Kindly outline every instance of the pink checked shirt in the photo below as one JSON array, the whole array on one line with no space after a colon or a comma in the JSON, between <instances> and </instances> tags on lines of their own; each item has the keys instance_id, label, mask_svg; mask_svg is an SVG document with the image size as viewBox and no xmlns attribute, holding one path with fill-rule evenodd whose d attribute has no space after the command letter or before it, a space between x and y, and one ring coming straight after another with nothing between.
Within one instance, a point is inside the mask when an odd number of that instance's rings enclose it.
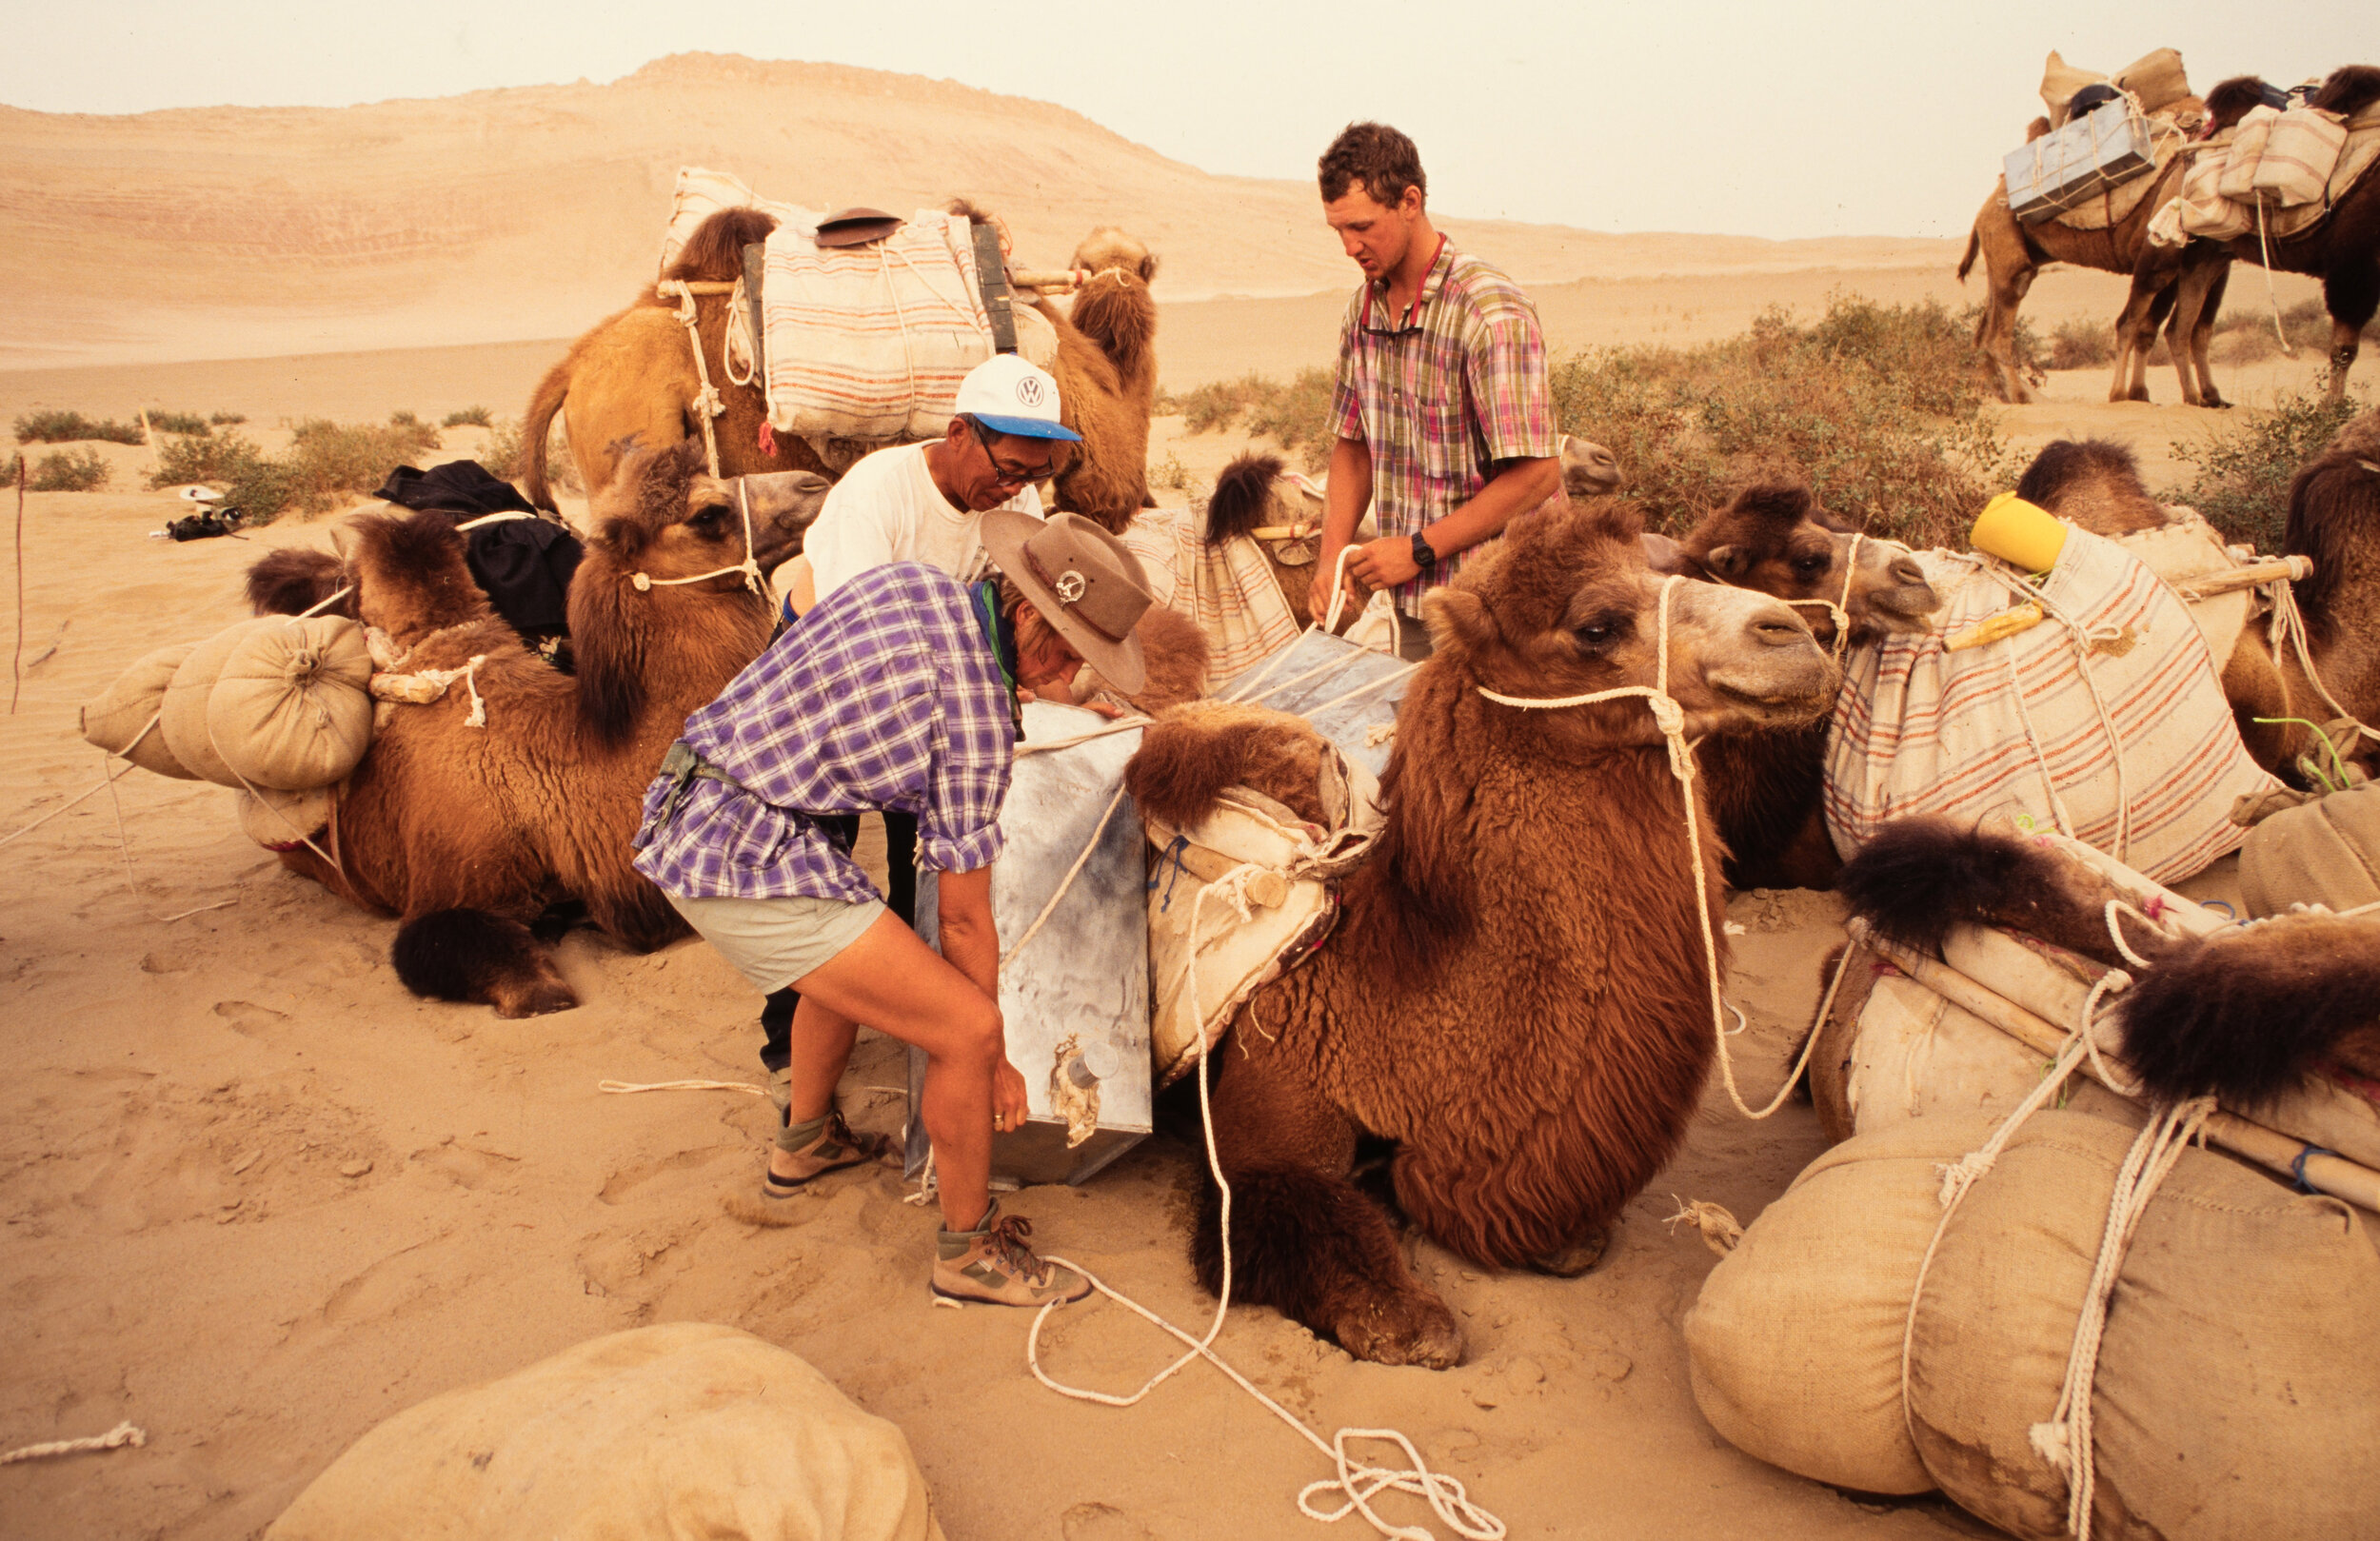
<instances>
[{"instance_id":1,"label":"pink checked shirt","mask_svg":"<svg viewBox=\"0 0 2380 1541\"><path fill-rule=\"evenodd\" d=\"M1400 317L1388 311L1383 283L1364 285L1351 300L1343 326L1331 421L1338 437L1365 441L1372 457L1373 510L1383 536L1406 536L1450 514L1479 492L1502 461L1555 456L1557 436L1548 385L1546 353L1537 311L1525 293L1500 271L1478 258L1456 252L1442 235L1437 258L1414 304ZM1450 555L1397 591L1399 608L1414 613L1422 595L1451 579L1484 545Z\"/></svg>"}]
</instances>

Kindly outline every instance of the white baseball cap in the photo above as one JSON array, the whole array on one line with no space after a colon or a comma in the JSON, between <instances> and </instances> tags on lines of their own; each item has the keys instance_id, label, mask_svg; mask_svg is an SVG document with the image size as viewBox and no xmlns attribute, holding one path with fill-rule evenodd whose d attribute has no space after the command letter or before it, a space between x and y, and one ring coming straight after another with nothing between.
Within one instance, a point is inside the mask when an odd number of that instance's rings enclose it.
<instances>
[{"instance_id":1,"label":"white baseball cap","mask_svg":"<svg viewBox=\"0 0 2380 1541\"><path fill-rule=\"evenodd\" d=\"M1052 375L1016 354L996 354L969 371L958 391L954 412L975 418L988 429L999 434L1078 443L1081 436L1062 425L1058 384Z\"/></svg>"}]
</instances>

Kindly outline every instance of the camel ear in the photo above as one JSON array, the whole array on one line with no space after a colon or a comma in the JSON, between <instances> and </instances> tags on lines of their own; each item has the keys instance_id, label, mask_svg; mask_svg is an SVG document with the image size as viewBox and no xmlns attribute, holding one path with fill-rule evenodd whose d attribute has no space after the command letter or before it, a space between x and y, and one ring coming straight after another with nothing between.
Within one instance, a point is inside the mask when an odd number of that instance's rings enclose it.
<instances>
[{"instance_id":1,"label":"camel ear","mask_svg":"<svg viewBox=\"0 0 2380 1541\"><path fill-rule=\"evenodd\" d=\"M1702 557L1702 564L1713 574L1725 579L1740 578L1752 566L1752 554L1740 545L1730 543L1714 547Z\"/></svg>"},{"instance_id":2,"label":"camel ear","mask_svg":"<svg viewBox=\"0 0 2380 1541\"><path fill-rule=\"evenodd\" d=\"M1153 252L1144 256L1139 265L1138 271L1144 284L1153 282L1160 265L1158 256Z\"/></svg>"},{"instance_id":3,"label":"camel ear","mask_svg":"<svg viewBox=\"0 0 2380 1541\"><path fill-rule=\"evenodd\" d=\"M1640 534L1639 539L1649 569L1663 576L1681 575L1693 576L1693 565L1682 545L1671 537L1656 533L1647 532Z\"/></svg>"},{"instance_id":4,"label":"camel ear","mask_svg":"<svg viewBox=\"0 0 2380 1541\"><path fill-rule=\"evenodd\" d=\"M1476 594L1468 590L1447 587L1432 591L1422 602L1422 618L1429 630L1435 649L1442 649L1458 638L1468 649L1476 650L1496 641L1498 634L1493 617Z\"/></svg>"}]
</instances>

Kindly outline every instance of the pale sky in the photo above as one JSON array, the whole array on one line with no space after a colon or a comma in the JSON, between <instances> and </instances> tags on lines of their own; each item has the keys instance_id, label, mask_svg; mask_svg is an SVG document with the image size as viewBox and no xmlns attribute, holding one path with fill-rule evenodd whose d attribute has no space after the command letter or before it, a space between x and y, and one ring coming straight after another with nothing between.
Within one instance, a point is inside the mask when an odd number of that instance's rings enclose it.
<instances>
[{"instance_id":1,"label":"pale sky","mask_svg":"<svg viewBox=\"0 0 2380 1541\"><path fill-rule=\"evenodd\" d=\"M1398 125L1420 145L1436 210L1620 231L1670 230L1766 235L1959 235L2033 114L2044 54L2107 72L2161 45L2179 49L2198 90L2237 72L2289 84L2345 63L2380 63L2380 28L2369 0L2179 0L2158 7L2015 0L1951 7L1858 0L1793 5L1653 0L1625 8L1505 0L1324 8L1290 3L1017 5L1007 26L997 4L703 0L648 8L604 0L85 0L19 4L0 35L0 104L53 112L123 113L183 106L335 105L620 76L667 53L696 50L838 63L936 77L1062 105L1162 153L1213 172L1303 179L1336 129L1369 116Z\"/></svg>"}]
</instances>

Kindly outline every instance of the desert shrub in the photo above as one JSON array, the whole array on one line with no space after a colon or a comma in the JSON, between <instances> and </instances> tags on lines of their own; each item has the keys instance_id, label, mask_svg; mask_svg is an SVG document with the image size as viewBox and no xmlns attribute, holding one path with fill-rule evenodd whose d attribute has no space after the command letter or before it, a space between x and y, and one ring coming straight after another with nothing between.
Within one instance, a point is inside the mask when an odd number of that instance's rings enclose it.
<instances>
[{"instance_id":1,"label":"desert shrub","mask_svg":"<svg viewBox=\"0 0 2380 1541\"><path fill-rule=\"evenodd\" d=\"M36 491L89 491L104 487L109 479L110 467L96 450L87 448L78 452L46 454L33 469L29 484L30 489Z\"/></svg>"},{"instance_id":2,"label":"desert shrub","mask_svg":"<svg viewBox=\"0 0 2380 1541\"><path fill-rule=\"evenodd\" d=\"M1774 309L1738 337L1686 349L1640 347L1594 349L1556 361L1551 381L1558 426L1611 447L1653 527L1679 534L1746 482L1769 476L1808 481L1826 509L1874 533L1923 545L1954 543L1990 491L2014 477L2016 468L1984 415L1969 325L1934 302L1894 306L1838 294L1816 322L1805 326Z\"/></svg>"},{"instance_id":3,"label":"desert shrub","mask_svg":"<svg viewBox=\"0 0 2380 1541\"><path fill-rule=\"evenodd\" d=\"M254 524L268 522L285 512L320 513L379 487L393 468L439 446L437 431L409 414L397 414L387 425L342 425L315 418L295 425L290 448L282 457L268 457L243 436L231 430L207 439L177 436L168 442L150 484L164 486L197 482L221 484L227 504L243 509Z\"/></svg>"},{"instance_id":4,"label":"desert shrub","mask_svg":"<svg viewBox=\"0 0 2380 1541\"><path fill-rule=\"evenodd\" d=\"M1208 384L1173 400L1185 418L1185 428L1194 433L1227 427L1237 419L1251 434L1270 437L1285 450L1299 450L1307 470L1319 471L1327 463L1332 443L1329 410L1336 381L1335 368L1309 365L1287 384L1252 373L1237 381Z\"/></svg>"},{"instance_id":5,"label":"desert shrub","mask_svg":"<svg viewBox=\"0 0 2380 1541\"><path fill-rule=\"evenodd\" d=\"M486 427L491 426L491 415L488 409L482 405L474 405L449 412L441 420L440 427L453 427L466 425Z\"/></svg>"},{"instance_id":6,"label":"desert shrub","mask_svg":"<svg viewBox=\"0 0 2380 1541\"><path fill-rule=\"evenodd\" d=\"M0 485L14 486L24 470L24 461L22 452L12 453L5 463L0 463Z\"/></svg>"},{"instance_id":7,"label":"desert shrub","mask_svg":"<svg viewBox=\"0 0 2380 1541\"><path fill-rule=\"evenodd\" d=\"M523 475L523 424L520 420L498 418L490 425L492 429L479 461L494 476L518 483ZM548 483L554 489L574 494L584 494L585 488L573 457L569 454L567 434L559 417L550 425L547 438L546 465Z\"/></svg>"},{"instance_id":8,"label":"desert shrub","mask_svg":"<svg viewBox=\"0 0 2380 1541\"><path fill-rule=\"evenodd\" d=\"M2194 508L2231 542L2248 543L2270 554L2282 549L2290 483L2303 464L2321 451L2346 422L2370 405L2350 395L2332 403L2316 391L2284 396L2271 411L2238 410L2229 424L2196 444L2176 441L2172 446L2176 457L2197 465L2196 481L2179 493L2179 501Z\"/></svg>"},{"instance_id":9,"label":"desert shrub","mask_svg":"<svg viewBox=\"0 0 2380 1541\"><path fill-rule=\"evenodd\" d=\"M202 483L228 483L252 469L263 458L257 445L234 430L206 437L177 435L167 438L158 453L158 467L149 481L153 488Z\"/></svg>"},{"instance_id":10,"label":"desert shrub","mask_svg":"<svg viewBox=\"0 0 2380 1541\"><path fill-rule=\"evenodd\" d=\"M2115 354L2112 324L2075 318L2058 324L2052 331L2046 363L2049 368L2064 370L2103 366L2112 363Z\"/></svg>"},{"instance_id":11,"label":"desert shrub","mask_svg":"<svg viewBox=\"0 0 2380 1541\"><path fill-rule=\"evenodd\" d=\"M205 436L210 433L210 425L207 420L194 413L172 412L150 408L147 415L149 425L156 432L184 435Z\"/></svg>"},{"instance_id":12,"label":"desert shrub","mask_svg":"<svg viewBox=\"0 0 2380 1541\"><path fill-rule=\"evenodd\" d=\"M138 425L86 418L76 410L43 410L19 416L14 423L17 443L60 443L97 441L134 445L145 442Z\"/></svg>"},{"instance_id":13,"label":"desert shrub","mask_svg":"<svg viewBox=\"0 0 2380 1541\"><path fill-rule=\"evenodd\" d=\"M209 421L212 425L235 425L245 424L248 420L246 415L234 412L218 411L210 415Z\"/></svg>"}]
</instances>

